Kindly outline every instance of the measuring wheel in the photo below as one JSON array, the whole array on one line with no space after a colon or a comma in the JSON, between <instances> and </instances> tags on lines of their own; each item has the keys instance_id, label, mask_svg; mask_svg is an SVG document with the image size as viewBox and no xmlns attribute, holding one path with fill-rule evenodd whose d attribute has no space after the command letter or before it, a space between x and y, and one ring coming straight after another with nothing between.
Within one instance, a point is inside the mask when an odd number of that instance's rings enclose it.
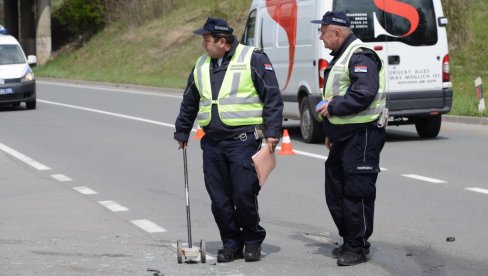
<instances>
[{"instance_id":1,"label":"measuring wheel","mask_svg":"<svg viewBox=\"0 0 488 276\"><path fill-rule=\"evenodd\" d=\"M177 259L179 264L181 264L183 260L182 242L183 241L179 240L177 242Z\"/></svg>"},{"instance_id":2,"label":"measuring wheel","mask_svg":"<svg viewBox=\"0 0 488 276\"><path fill-rule=\"evenodd\" d=\"M202 239L200 242L200 257L201 263L206 263L206 244L205 240Z\"/></svg>"}]
</instances>

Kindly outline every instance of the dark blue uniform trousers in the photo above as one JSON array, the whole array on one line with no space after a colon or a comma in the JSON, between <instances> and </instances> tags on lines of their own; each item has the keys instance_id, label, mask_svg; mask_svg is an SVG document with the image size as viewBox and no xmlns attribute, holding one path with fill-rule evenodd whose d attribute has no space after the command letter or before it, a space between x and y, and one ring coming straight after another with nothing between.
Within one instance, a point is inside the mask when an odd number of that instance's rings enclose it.
<instances>
[{"instance_id":1,"label":"dark blue uniform trousers","mask_svg":"<svg viewBox=\"0 0 488 276\"><path fill-rule=\"evenodd\" d=\"M333 143L325 165L325 189L327 205L334 221L343 240L345 250L357 253L361 253L370 247L368 240L373 231L374 205L376 194L376 188L375 184L380 170L379 165L380 154L385 142L385 128L378 128L374 125L371 126L343 141Z\"/></svg>"},{"instance_id":2,"label":"dark blue uniform trousers","mask_svg":"<svg viewBox=\"0 0 488 276\"><path fill-rule=\"evenodd\" d=\"M257 196L260 190L259 181L251 157L259 150L262 140L256 139L253 133L247 133L245 137L224 139L220 140L214 140L205 136L201 139L201 145L203 152L203 164L205 184L212 203L211 208L220 232L224 247L243 249L244 244L261 244L266 235L265 229L259 225L260 219L258 212L258 203Z\"/></svg>"}]
</instances>

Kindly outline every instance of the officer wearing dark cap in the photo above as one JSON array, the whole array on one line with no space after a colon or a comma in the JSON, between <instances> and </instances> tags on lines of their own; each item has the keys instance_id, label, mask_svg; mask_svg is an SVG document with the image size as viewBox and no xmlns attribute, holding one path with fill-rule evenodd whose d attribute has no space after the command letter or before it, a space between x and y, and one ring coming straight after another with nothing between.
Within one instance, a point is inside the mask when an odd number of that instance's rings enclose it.
<instances>
[{"instance_id":1,"label":"officer wearing dark cap","mask_svg":"<svg viewBox=\"0 0 488 276\"><path fill-rule=\"evenodd\" d=\"M384 121L378 122L385 107L385 95L384 91L385 79L383 62L376 53L353 34L348 17L343 12L327 12L321 20L311 21L320 25L320 38L333 57L325 73L326 82L323 93L323 98L328 100L328 104L322 106L318 111L324 117L325 145L330 151L325 166L325 191L328 208L343 240L342 245L332 251L332 255L337 258L337 264L341 266L355 265L367 261L370 245L368 239L373 231L373 219L376 190L375 184L380 170L379 164L380 154L385 142Z\"/></svg>"},{"instance_id":2,"label":"officer wearing dark cap","mask_svg":"<svg viewBox=\"0 0 488 276\"><path fill-rule=\"evenodd\" d=\"M258 261L261 257L261 245L266 235L265 229L260 225L257 196L260 189L259 183L251 157L260 149L263 137L255 130L260 127L270 152L274 152L281 135L283 104L277 80L271 63L266 55L258 50L239 43L233 34L233 29L222 19L209 17L203 27L193 32L203 37L202 45L206 51L196 62L190 74L181 105L179 114L176 120L174 138L182 149L187 147L189 135L196 118L206 134L201 141L201 147L203 151L203 165L205 184L212 202L211 209L220 232L223 248L218 251L217 262L228 262L244 257L246 261Z\"/></svg>"}]
</instances>

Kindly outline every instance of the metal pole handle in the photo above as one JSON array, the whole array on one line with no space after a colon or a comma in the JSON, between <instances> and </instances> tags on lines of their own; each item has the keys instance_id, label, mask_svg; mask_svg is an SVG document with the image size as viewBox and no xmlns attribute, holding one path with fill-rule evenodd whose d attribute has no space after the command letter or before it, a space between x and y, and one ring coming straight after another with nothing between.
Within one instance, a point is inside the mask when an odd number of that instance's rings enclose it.
<instances>
[{"instance_id":1,"label":"metal pole handle","mask_svg":"<svg viewBox=\"0 0 488 276\"><path fill-rule=\"evenodd\" d=\"M188 177L188 176L187 153L186 148L187 147L183 148L184 171L184 175L186 202L187 223L188 240L188 244L189 248L192 248L192 240L191 229L190 208L189 192Z\"/></svg>"}]
</instances>

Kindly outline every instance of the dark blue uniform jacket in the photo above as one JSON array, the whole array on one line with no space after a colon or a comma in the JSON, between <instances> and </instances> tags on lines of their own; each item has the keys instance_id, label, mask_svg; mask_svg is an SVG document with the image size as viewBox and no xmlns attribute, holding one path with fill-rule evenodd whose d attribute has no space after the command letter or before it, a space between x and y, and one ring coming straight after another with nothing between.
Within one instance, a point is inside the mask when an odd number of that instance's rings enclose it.
<instances>
[{"instance_id":1,"label":"dark blue uniform jacket","mask_svg":"<svg viewBox=\"0 0 488 276\"><path fill-rule=\"evenodd\" d=\"M328 111L330 115L343 116L355 114L367 109L374 99L379 89L379 75L378 73L382 66L381 61L377 55L371 49L362 48L362 52L358 53L354 53L351 57L349 65L349 76L351 83L345 95L334 97L328 107ZM348 138L371 125L371 123L337 125L331 124L327 119L323 121L325 134L333 142L343 141ZM357 38L352 33L344 42L340 48L336 51L331 52L333 58L325 72L325 79L327 80L331 68L344 52L347 47ZM366 67L366 73L364 69L360 70L356 69L356 66Z\"/></svg>"},{"instance_id":2,"label":"dark blue uniform jacket","mask_svg":"<svg viewBox=\"0 0 488 276\"><path fill-rule=\"evenodd\" d=\"M264 104L263 112L264 126L264 137L270 137L279 138L281 133L283 103L277 80L269 59L266 54L257 50L253 52L251 59L252 80L261 100ZM176 131L174 134L174 139L180 141L188 141L188 139L199 109L200 96L194 81L193 68L188 79L187 86L184 93L179 115L176 120L175 125ZM203 128L207 136L214 139L223 139L233 137L244 132L253 132L256 126L241 126L233 127L223 124L218 114L217 105L212 105L211 123ZM231 48L225 55L219 67L216 59L211 59L210 72L213 100L217 99L227 68L231 59L235 52L238 42L236 38Z\"/></svg>"}]
</instances>

